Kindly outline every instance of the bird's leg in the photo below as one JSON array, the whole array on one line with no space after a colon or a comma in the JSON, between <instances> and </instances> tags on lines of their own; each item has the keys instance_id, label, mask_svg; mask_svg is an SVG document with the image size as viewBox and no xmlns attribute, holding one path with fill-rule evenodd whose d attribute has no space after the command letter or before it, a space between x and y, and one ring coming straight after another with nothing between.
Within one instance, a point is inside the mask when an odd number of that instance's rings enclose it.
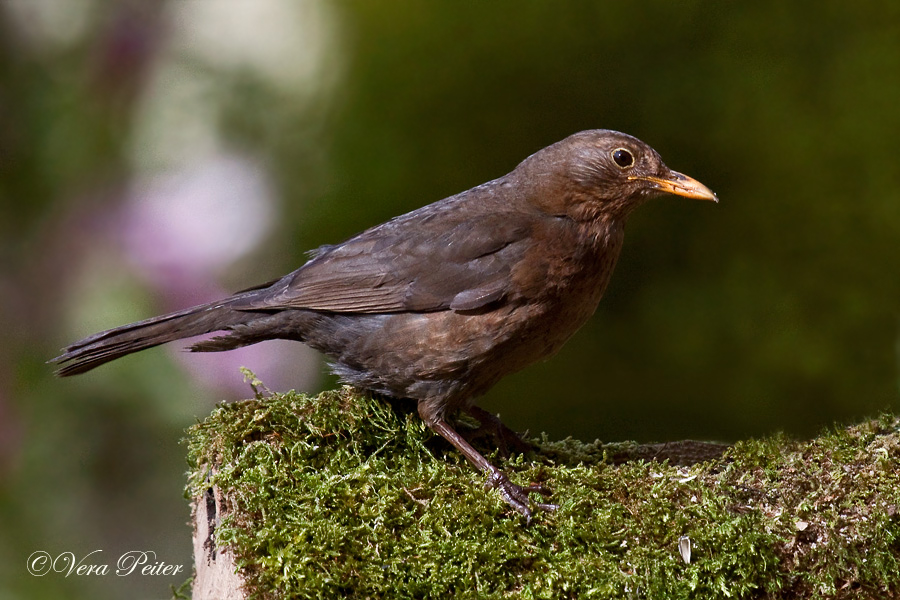
<instances>
[{"instance_id":1,"label":"bird's leg","mask_svg":"<svg viewBox=\"0 0 900 600\"><path fill-rule=\"evenodd\" d=\"M520 486L511 482L505 473L493 465L470 444L442 418L426 421L430 428L448 441L465 456L467 460L488 477L487 485L498 490L505 502L525 517L530 523L532 512L528 505L532 504L541 510L550 511L557 509L559 505L543 503L531 502L528 494L534 492L549 496L549 490L538 484L532 484L528 486Z\"/></svg>"},{"instance_id":2,"label":"bird's leg","mask_svg":"<svg viewBox=\"0 0 900 600\"><path fill-rule=\"evenodd\" d=\"M467 413L479 422L479 428L465 436L470 440L485 434L492 436L502 456L507 459L512 451L522 454L533 449L533 445L522 438L520 434L507 427L498 416L475 405L465 408Z\"/></svg>"}]
</instances>

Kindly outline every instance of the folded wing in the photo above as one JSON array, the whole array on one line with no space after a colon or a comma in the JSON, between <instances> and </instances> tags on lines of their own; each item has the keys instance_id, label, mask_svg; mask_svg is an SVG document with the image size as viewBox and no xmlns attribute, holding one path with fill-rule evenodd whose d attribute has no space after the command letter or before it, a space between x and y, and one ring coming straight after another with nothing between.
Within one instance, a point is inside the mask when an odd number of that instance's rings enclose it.
<instances>
[{"instance_id":1,"label":"folded wing","mask_svg":"<svg viewBox=\"0 0 900 600\"><path fill-rule=\"evenodd\" d=\"M504 299L510 291L510 270L523 256L528 246L534 218L518 213L465 216L465 210L453 226L440 228L441 232L435 238L434 228L422 227L436 214L419 210L371 229L339 245L323 247L307 264L257 294L239 295L230 307L239 310L274 310L294 308L343 313L428 312L442 310L474 310ZM453 221L454 215L444 213L441 218Z\"/></svg>"}]
</instances>

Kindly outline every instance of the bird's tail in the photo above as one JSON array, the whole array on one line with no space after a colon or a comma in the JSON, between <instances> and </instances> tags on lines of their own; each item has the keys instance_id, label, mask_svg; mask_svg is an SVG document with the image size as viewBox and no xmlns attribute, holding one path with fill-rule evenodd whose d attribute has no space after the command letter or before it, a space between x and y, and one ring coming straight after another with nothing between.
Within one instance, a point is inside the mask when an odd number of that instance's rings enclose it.
<instances>
[{"instance_id":1,"label":"bird's tail","mask_svg":"<svg viewBox=\"0 0 900 600\"><path fill-rule=\"evenodd\" d=\"M98 333L81 340L63 349L63 354L49 361L61 365L54 373L61 377L79 374L126 355L172 341L221 330L229 330L255 318L254 314L230 308L228 300L216 302L187 309L119 327ZM206 347L197 350L216 350L220 348Z\"/></svg>"}]
</instances>

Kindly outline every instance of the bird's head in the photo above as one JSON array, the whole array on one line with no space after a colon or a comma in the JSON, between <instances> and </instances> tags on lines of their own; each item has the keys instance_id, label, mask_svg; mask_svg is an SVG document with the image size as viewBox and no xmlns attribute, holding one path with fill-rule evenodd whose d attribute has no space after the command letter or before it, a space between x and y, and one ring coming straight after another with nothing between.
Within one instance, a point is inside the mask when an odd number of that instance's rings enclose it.
<instances>
[{"instance_id":1,"label":"bird's head","mask_svg":"<svg viewBox=\"0 0 900 600\"><path fill-rule=\"evenodd\" d=\"M551 214L566 215L579 220L592 220L603 217L623 219L635 208L651 197L663 194L670 194L694 199L718 201L716 195L699 181L668 168L654 149L633 136L610 130L591 130L577 133L532 155L520 164L512 174L527 179L535 193L530 200L542 210Z\"/></svg>"}]
</instances>

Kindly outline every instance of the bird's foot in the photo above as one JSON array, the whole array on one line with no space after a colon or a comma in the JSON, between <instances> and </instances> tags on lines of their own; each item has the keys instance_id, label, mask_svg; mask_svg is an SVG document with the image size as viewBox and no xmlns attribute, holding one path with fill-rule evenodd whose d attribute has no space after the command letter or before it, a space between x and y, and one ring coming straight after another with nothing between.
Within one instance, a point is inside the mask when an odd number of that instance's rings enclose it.
<instances>
[{"instance_id":1,"label":"bird's foot","mask_svg":"<svg viewBox=\"0 0 900 600\"><path fill-rule=\"evenodd\" d=\"M427 413L422 416L431 429L455 446L466 458L470 462L488 477L485 487L497 489L506 503L526 518L526 522L530 523L532 512L530 506L534 506L545 511L557 510L558 505L546 503L532 502L529 497L532 492L547 496L551 494L550 490L539 484L532 484L528 486L520 486L512 483L506 474L492 464L456 431L440 418L429 418ZM421 414L423 404L419 404Z\"/></svg>"},{"instance_id":2,"label":"bird's foot","mask_svg":"<svg viewBox=\"0 0 900 600\"><path fill-rule=\"evenodd\" d=\"M530 523L532 515L531 506L549 512L558 509L560 505L549 503L532 502L529 495L534 492L547 497L551 495L551 491L541 484L531 484L527 486L522 486L512 483L507 475L495 467L490 473L486 486L497 489L506 503L526 518L526 523Z\"/></svg>"},{"instance_id":3,"label":"bird's foot","mask_svg":"<svg viewBox=\"0 0 900 600\"><path fill-rule=\"evenodd\" d=\"M498 416L474 405L464 410L471 416L479 421L479 427L465 436L470 440L485 437L491 437L503 458L509 458L511 451L519 454L523 454L535 448L531 443L523 439L520 434L506 426Z\"/></svg>"}]
</instances>

